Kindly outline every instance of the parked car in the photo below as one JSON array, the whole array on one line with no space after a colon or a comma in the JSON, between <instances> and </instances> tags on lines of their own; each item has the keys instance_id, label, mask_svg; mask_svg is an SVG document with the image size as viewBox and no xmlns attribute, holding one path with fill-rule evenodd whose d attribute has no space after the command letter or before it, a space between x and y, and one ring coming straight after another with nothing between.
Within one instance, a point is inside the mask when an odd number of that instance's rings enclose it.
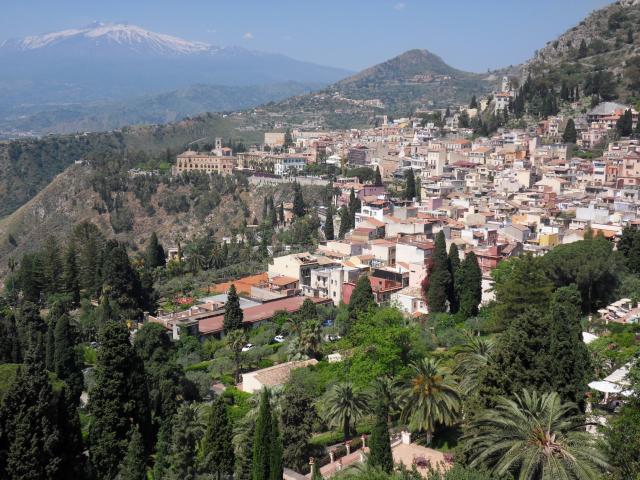
<instances>
[{"instance_id":1,"label":"parked car","mask_svg":"<svg viewBox=\"0 0 640 480\"><path fill-rule=\"evenodd\" d=\"M330 334L326 336L326 340L330 342L334 342L340 340L341 338L341 336L336 334Z\"/></svg>"},{"instance_id":2,"label":"parked car","mask_svg":"<svg viewBox=\"0 0 640 480\"><path fill-rule=\"evenodd\" d=\"M246 352L250 350L254 347L254 345L250 343L247 343L241 350L242 352Z\"/></svg>"},{"instance_id":3,"label":"parked car","mask_svg":"<svg viewBox=\"0 0 640 480\"><path fill-rule=\"evenodd\" d=\"M283 343L285 341L285 337L282 335L276 335L273 340L275 342L279 343Z\"/></svg>"},{"instance_id":4,"label":"parked car","mask_svg":"<svg viewBox=\"0 0 640 480\"><path fill-rule=\"evenodd\" d=\"M325 319L322 323L322 326L325 327L330 327L334 325L334 321L332 319L328 318L329 319Z\"/></svg>"}]
</instances>

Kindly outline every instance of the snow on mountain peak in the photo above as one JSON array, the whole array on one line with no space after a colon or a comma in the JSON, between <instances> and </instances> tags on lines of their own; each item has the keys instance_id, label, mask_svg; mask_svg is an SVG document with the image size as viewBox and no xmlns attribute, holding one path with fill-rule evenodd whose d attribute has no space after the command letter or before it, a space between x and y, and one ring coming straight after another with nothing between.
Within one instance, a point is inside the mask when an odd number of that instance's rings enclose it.
<instances>
[{"instance_id":1,"label":"snow on mountain peak","mask_svg":"<svg viewBox=\"0 0 640 480\"><path fill-rule=\"evenodd\" d=\"M20 50L33 50L61 43L70 39L84 39L94 41L102 41L129 47L133 50L150 51L157 53L190 54L208 52L212 47L207 43L189 41L169 35L152 32L135 25L124 23L101 23L97 22L87 27L78 29L70 29L34 36L28 36L14 43Z\"/></svg>"}]
</instances>

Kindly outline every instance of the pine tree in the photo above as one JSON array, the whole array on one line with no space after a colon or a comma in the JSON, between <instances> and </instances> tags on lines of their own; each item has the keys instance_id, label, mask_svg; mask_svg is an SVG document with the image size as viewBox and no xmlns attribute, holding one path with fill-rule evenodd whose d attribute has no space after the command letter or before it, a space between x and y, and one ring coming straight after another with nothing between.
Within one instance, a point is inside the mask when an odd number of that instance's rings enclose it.
<instances>
[{"instance_id":1,"label":"pine tree","mask_svg":"<svg viewBox=\"0 0 640 480\"><path fill-rule=\"evenodd\" d=\"M587 390L587 378L590 373L590 354L582 339L582 328L580 320L582 299L579 291L575 285L558 289L552 296L550 307L550 314L551 322L549 334L551 366L552 387L561 397L563 401L576 403L584 410L585 394Z\"/></svg>"},{"instance_id":2,"label":"pine tree","mask_svg":"<svg viewBox=\"0 0 640 480\"><path fill-rule=\"evenodd\" d=\"M131 430L129 441L125 456L119 467L119 472L116 478L118 480L147 480L146 456L141 434L135 424Z\"/></svg>"},{"instance_id":3,"label":"pine tree","mask_svg":"<svg viewBox=\"0 0 640 480\"><path fill-rule=\"evenodd\" d=\"M368 461L371 466L377 467L389 475L393 470L394 466L387 421L388 415L388 406L380 399L376 402L375 415L375 423L369 438L369 446L370 452Z\"/></svg>"},{"instance_id":4,"label":"pine tree","mask_svg":"<svg viewBox=\"0 0 640 480\"><path fill-rule=\"evenodd\" d=\"M71 242L65 252L64 257L64 262L61 282L62 282L62 291L70 297L72 306L77 306L80 302L80 292L79 269L77 263L77 253L74 242Z\"/></svg>"},{"instance_id":5,"label":"pine tree","mask_svg":"<svg viewBox=\"0 0 640 480\"><path fill-rule=\"evenodd\" d=\"M226 334L233 330L242 328L243 318L243 312L240 306L239 296L238 295L234 284L232 284L229 289L227 296L227 300L225 304L224 320L223 325L225 335Z\"/></svg>"},{"instance_id":6,"label":"pine tree","mask_svg":"<svg viewBox=\"0 0 640 480\"><path fill-rule=\"evenodd\" d=\"M414 173L412 168L409 168L405 174L405 181L406 183L404 195L406 200L413 200L416 195L416 182Z\"/></svg>"},{"instance_id":7,"label":"pine tree","mask_svg":"<svg viewBox=\"0 0 640 480\"><path fill-rule=\"evenodd\" d=\"M564 130L562 139L564 143L568 143L575 144L577 140L577 134L574 121L573 119L569 119Z\"/></svg>"},{"instance_id":8,"label":"pine tree","mask_svg":"<svg viewBox=\"0 0 640 480\"><path fill-rule=\"evenodd\" d=\"M380 171L379 166L376 166L374 182L375 187L376 186L383 186L383 183Z\"/></svg>"},{"instance_id":9,"label":"pine tree","mask_svg":"<svg viewBox=\"0 0 640 480\"><path fill-rule=\"evenodd\" d=\"M252 480L272 480L272 468L274 460L276 438L273 437L274 431L273 423L274 419L271 411L270 394L267 389L263 389L261 395L259 410L255 426L253 449Z\"/></svg>"},{"instance_id":10,"label":"pine tree","mask_svg":"<svg viewBox=\"0 0 640 480\"><path fill-rule=\"evenodd\" d=\"M344 239L345 235L351 228L351 220L347 208L343 205L340 209L339 213L340 223L338 238L340 239Z\"/></svg>"},{"instance_id":11,"label":"pine tree","mask_svg":"<svg viewBox=\"0 0 640 480\"><path fill-rule=\"evenodd\" d=\"M294 189L293 207L292 210L293 214L298 218L303 218L306 212L303 195L302 193L301 186L296 182L293 187Z\"/></svg>"},{"instance_id":12,"label":"pine tree","mask_svg":"<svg viewBox=\"0 0 640 480\"><path fill-rule=\"evenodd\" d=\"M22 354L21 350L20 339L13 312L4 312L0 309L0 363L20 363L22 359Z\"/></svg>"},{"instance_id":13,"label":"pine tree","mask_svg":"<svg viewBox=\"0 0 640 480\"><path fill-rule=\"evenodd\" d=\"M478 308L482 298L482 273L478 263L477 258L474 252L469 252L461 264L458 276L456 278L456 288L460 304L460 311L465 318L475 317L478 313Z\"/></svg>"},{"instance_id":14,"label":"pine tree","mask_svg":"<svg viewBox=\"0 0 640 480\"><path fill-rule=\"evenodd\" d=\"M325 223L324 232L326 240L334 240L333 211L332 207L328 207L327 212Z\"/></svg>"},{"instance_id":15,"label":"pine tree","mask_svg":"<svg viewBox=\"0 0 640 480\"><path fill-rule=\"evenodd\" d=\"M53 369L59 378L65 381L69 390L70 396L74 401L76 405L83 390L84 383L82 371L82 366L75 349L77 336L72 326L68 315L64 314L55 322Z\"/></svg>"},{"instance_id":16,"label":"pine tree","mask_svg":"<svg viewBox=\"0 0 640 480\"><path fill-rule=\"evenodd\" d=\"M164 267L166 263L166 257L165 252L163 246L159 242L157 236L155 232L153 232L150 237L145 250L144 257L145 265L148 269L153 270L158 267Z\"/></svg>"},{"instance_id":17,"label":"pine tree","mask_svg":"<svg viewBox=\"0 0 640 480\"><path fill-rule=\"evenodd\" d=\"M456 244L453 241L450 246L448 257L448 268L451 280L449 284L448 293L447 295L449 303L450 312L454 314L458 312L459 306L459 294L457 290L457 285L459 274L460 263L459 252Z\"/></svg>"},{"instance_id":18,"label":"pine tree","mask_svg":"<svg viewBox=\"0 0 640 480\"><path fill-rule=\"evenodd\" d=\"M98 356L95 377L95 385L90 392L89 411L93 417L89 434L90 460L99 478L107 480L113 479L117 475L119 463L124 456L128 445L129 434L133 425L137 425L142 435L145 446L150 444L150 416L148 408L148 396L142 362L135 352L129 340L129 332L122 322L108 321L100 335L101 347L98 352Z\"/></svg>"},{"instance_id":19,"label":"pine tree","mask_svg":"<svg viewBox=\"0 0 640 480\"><path fill-rule=\"evenodd\" d=\"M433 256L433 262L429 278L428 295L429 312L436 313L446 312L447 306L447 294L452 280L448 268L448 258L446 248L446 242L444 232L440 231L436 236L435 245Z\"/></svg>"},{"instance_id":20,"label":"pine tree","mask_svg":"<svg viewBox=\"0 0 640 480\"><path fill-rule=\"evenodd\" d=\"M104 252L104 261L101 268L102 274L102 292L113 302L117 305L121 314L127 319L140 318L142 314L142 308L146 301L143 297L141 285L139 276L136 270L131 266L125 245L113 240L109 240L106 245Z\"/></svg>"},{"instance_id":21,"label":"pine tree","mask_svg":"<svg viewBox=\"0 0 640 480\"><path fill-rule=\"evenodd\" d=\"M60 442L60 461L59 476L60 480L67 479L81 479L85 477L86 467L86 457L82 434L80 418L77 408L77 402L67 388L63 388L58 395L57 410L58 427Z\"/></svg>"},{"instance_id":22,"label":"pine tree","mask_svg":"<svg viewBox=\"0 0 640 480\"><path fill-rule=\"evenodd\" d=\"M210 409L206 431L202 441L202 448L204 455L202 467L202 471L207 474L211 475L218 480L224 478L228 478L233 474L234 466L234 452L231 440L233 437L233 428L229 419L225 402L222 397L218 397L212 404Z\"/></svg>"},{"instance_id":23,"label":"pine tree","mask_svg":"<svg viewBox=\"0 0 640 480\"><path fill-rule=\"evenodd\" d=\"M61 278L63 268L59 245L55 237L50 236L45 240L45 244L42 252L43 266L44 287L45 293L50 295L57 293L61 290Z\"/></svg>"}]
</instances>

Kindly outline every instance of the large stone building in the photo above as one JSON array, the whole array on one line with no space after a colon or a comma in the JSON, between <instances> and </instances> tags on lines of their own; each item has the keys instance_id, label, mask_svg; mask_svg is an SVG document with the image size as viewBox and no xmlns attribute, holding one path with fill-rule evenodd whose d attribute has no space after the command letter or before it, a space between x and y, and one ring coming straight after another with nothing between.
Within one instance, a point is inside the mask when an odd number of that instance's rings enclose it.
<instances>
[{"instance_id":1,"label":"large stone building","mask_svg":"<svg viewBox=\"0 0 640 480\"><path fill-rule=\"evenodd\" d=\"M216 155L212 153L204 153L188 150L177 156L177 160L172 172L176 175L189 171L199 171L211 174L216 173L222 175L227 175L232 173L236 165L236 160L234 156Z\"/></svg>"}]
</instances>

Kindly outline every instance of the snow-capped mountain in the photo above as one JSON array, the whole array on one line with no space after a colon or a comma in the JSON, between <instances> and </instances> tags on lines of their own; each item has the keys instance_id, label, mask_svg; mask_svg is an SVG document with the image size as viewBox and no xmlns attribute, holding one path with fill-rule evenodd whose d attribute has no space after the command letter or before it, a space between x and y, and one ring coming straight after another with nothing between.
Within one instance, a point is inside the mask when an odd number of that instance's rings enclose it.
<instances>
[{"instance_id":1,"label":"snow-capped mountain","mask_svg":"<svg viewBox=\"0 0 640 480\"><path fill-rule=\"evenodd\" d=\"M80 40L90 45L125 46L136 52L143 54L153 53L162 54L199 54L214 50L211 45L201 42L195 42L164 34L155 33L144 29L138 26L124 23L95 23L84 28L63 30L42 35L28 36L22 39L12 40L7 40L0 45L0 49L10 49L20 51L33 50L62 45Z\"/></svg>"},{"instance_id":2,"label":"snow-capped mountain","mask_svg":"<svg viewBox=\"0 0 640 480\"><path fill-rule=\"evenodd\" d=\"M50 107L119 101L189 88L195 85L245 86L296 83L320 85L327 85L347 76L351 72L297 60L286 56L249 50L239 47L219 47L150 31L135 25L123 23L97 23L88 26L4 41L0 46L0 119L15 118L43 107L40 111L50 111Z\"/></svg>"}]
</instances>

